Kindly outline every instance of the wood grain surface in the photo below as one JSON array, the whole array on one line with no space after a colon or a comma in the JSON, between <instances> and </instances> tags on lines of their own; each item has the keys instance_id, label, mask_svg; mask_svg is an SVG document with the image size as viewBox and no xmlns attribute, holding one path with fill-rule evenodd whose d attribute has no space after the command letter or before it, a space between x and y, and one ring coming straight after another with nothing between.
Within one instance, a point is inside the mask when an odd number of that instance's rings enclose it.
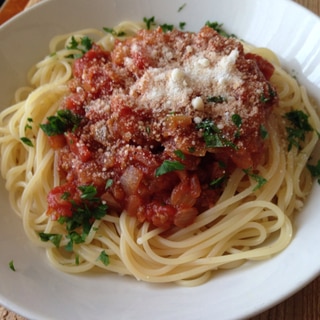
<instances>
[{"instance_id":1,"label":"wood grain surface","mask_svg":"<svg viewBox=\"0 0 320 320\"><path fill-rule=\"evenodd\" d=\"M247 320L316 320L320 319L320 275L318 278L286 300L271 308ZM294 1L304 6L318 15L320 15L320 0L296 0ZM0 306L0 320L27 320L22 317ZM40 0L31 0L27 6L27 7L39 1ZM319 42L320 40L320 34L319 36ZM216 320L220 319L212 319Z\"/></svg>"}]
</instances>

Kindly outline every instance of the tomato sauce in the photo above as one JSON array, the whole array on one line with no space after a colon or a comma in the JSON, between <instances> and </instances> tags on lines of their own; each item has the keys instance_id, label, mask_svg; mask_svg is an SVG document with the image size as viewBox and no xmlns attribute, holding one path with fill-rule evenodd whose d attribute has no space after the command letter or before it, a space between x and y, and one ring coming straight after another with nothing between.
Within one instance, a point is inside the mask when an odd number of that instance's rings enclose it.
<instances>
[{"instance_id":1,"label":"tomato sauce","mask_svg":"<svg viewBox=\"0 0 320 320\"><path fill-rule=\"evenodd\" d=\"M176 30L166 33L161 30L142 30L134 37L123 41L117 40L111 53L96 45L73 65L73 78L69 84L70 92L61 105L61 109L67 109L82 117L82 121L76 129L56 138L50 137L59 157L58 167L64 185L52 190L48 197L49 214L70 215L70 208L66 202L57 198L66 190L79 199L76 186L93 185L97 188L99 196L112 209L120 213L125 210L141 222L147 221L156 227L167 228L174 226L183 227L190 225L201 212L213 206L219 197L229 175L237 167L244 169L253 168L261 162L265 144L260 132L267 121L273 107L277 102L277 95L269 80L273 72L273 66L259 56L244 53L241 43L235 39L222 37L210 27L204 27L197 33L182 32Z\"/></svg>"}]
</instances>

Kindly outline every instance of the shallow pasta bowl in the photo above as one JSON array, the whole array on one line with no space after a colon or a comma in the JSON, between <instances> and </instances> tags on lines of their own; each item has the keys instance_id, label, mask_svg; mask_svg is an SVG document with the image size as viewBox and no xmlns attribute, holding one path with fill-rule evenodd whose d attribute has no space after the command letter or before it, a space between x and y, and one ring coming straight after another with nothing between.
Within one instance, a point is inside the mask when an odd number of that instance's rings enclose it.
<instances>
[{"instance_id":1,"label":"shallow pasta bowl","mask_svg":"<svg viewBox=\"0 0 320 320\"><path fill-rule=\"evenodd\" d=\"M100 319L108 316L114 319L140 318L167 319L179 318L190 319L231 319L248 317L267 308L291 295L318 275L320 270L320 261L317 244L320 240L318 229L320 218L318 211L320 205L319 186L315 184L308 202L295 221L295 235L292 242L286 250L269 260L247 264L235 270L220 272L206 284L193 288L183 288L172 284L164 285L155 285L139 282L132 278L102 273L88 273L81 275L63 274L50 266L42 249L32 246L24 234L20 219L11 210L3 180L1 180L0 202L2 206L0 217L0 303L28 318L37 319ZM265 46L275 51L286 69L295 73L299 80L316 99L320 102L320 45L319 41L320 27L319 18L289 0L227 0L222 2L218 0L163 1L149 0L94 0L49 0L39 4L4 24L0 30L0 105L2 109L9 106L15 89L25 83L27 70L47 53L49 40L55 35L88 27L111 27L123 20L141 20L145 17L155 17L159 23L173 23L186 22L186 29L197 31L209 20L222 22L226 30L257 46ZM15 261L16 273L8 267L11 260Z\"/></svg>"}]
</instances>

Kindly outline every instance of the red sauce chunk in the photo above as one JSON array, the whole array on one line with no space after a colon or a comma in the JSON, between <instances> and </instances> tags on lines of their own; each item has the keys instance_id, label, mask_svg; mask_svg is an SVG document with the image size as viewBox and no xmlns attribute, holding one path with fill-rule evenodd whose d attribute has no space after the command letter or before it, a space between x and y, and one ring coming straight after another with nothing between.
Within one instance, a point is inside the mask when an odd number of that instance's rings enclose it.
<instances>
[{"instance_id":1,"label":"red sauce chunk","mask_svg":"<svg viewBox=\"0 0 320 320\"><path fill-rule=\"evenodd\" d=\"M76 190L75 186L92 185L97 188L99 197L112 209L120 214L125 210L141 222L149 221L152 226L167 228L174 226L183 227L190 225L201 212L213 206L223 190L224 182L236 167L243 169L254 168L263 161L263 152L266 147L260 130L267 122L273 107L278 101L276 91L269 81L274 67L259 56L244 53L243 47L238 40L221 36L210 27L203 27L198 34L175 30L166 33L161 30L142 30L133 38L116 42L112 52L107 52L97 45L74 63L73 68L74 77L69 84L70 92L61 105L61 109L67 109L82 117L80 125L74 130L64 133L65 140L58 138L55 144L59 158L59 173L66 186L73 187L53 190L49 196L49 212L55 211L57 215L70 215L70 209L64 201L57 200L57 196L65 189Z\"/></svg>"}]
</instances>

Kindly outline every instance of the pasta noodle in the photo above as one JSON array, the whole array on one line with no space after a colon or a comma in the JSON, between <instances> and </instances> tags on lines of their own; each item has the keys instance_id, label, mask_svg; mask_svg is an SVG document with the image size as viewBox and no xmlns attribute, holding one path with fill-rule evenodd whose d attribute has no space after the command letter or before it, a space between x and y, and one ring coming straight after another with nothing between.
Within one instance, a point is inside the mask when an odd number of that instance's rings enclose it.
<instances>
[{"instance_id":1,"label":"pasta noodle","mask_svg":"<svg viewBox=\"0 0 320 320\"><path fill-rule=\"evenodd\" d=\"M131 275L140 280L151 282L175 282L181 285L192 286L206 282L216 270L235 268L247 261L267 259L280 252L288 246L294 234L293 214L301 209L312 187L312 177L306 166L317 142L320 129L320 121L314 106L304 87L299 86L296 80L282 69L275 54L266 48L256 48L244 43L245 51L260 55L273 64L275 71L270 81L276 87L279 98L279 105L270 117L267 130L269 134L268 145L264 163L257 167L258 174L268 182L256 190L256 176L249 176L239 167L232 172L222 193L214 206L198 215L193 223L183 228L173 227L167 230L152 227L148 221L143 223L123 211L120 215L112 212L95 221L83 243L74 244L72 253L63 249L69 241L64 225L51 219L47 212L47 195L53 187L60 184L60 180L55 153L48 144L47 137L38 125L56 112L63 98L68 92L68 82L72 77L72 54L79 54L77 49L67 49L73 38L78 40L85 36L89 36L106 50L112 50L115 40L115 34L124 31L128 39L143 27L143 23L123 22L114 28L112 34L93 29L88 29L55 37L50 44L50 54L32 68L27 76L31 87L24 87L17 90L14 104L0 113L1 174L4 178L13 209L22 219L25 233L34 244L45 248L49 260L54 267L64 272L81 273L96 267L124 275ZM284 121L284 115L293 110L300 110L309 115L309 122L314 130L307 133L301 149L293 147L288 151ZM51 241L45 242L40 239L39 233L64 235L58 248ZM108 257L108 264L101 259L101 251ZM22 142L21 137L27 136L29 145Z\"/></svg>"}]
</instances>

